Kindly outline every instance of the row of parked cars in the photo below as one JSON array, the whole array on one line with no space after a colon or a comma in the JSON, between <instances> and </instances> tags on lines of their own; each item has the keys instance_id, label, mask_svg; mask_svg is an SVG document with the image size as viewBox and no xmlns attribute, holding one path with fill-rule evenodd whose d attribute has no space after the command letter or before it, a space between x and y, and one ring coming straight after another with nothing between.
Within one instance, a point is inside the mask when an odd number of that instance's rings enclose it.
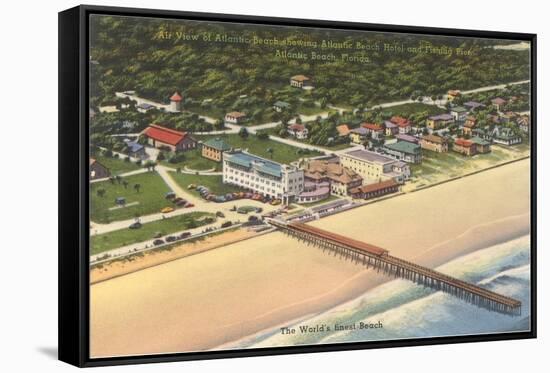
<instances>
[{"instance_id":1,"label":"row of parked cars","mask_svg":"<svg viewBox=\"0 0 550 373\"><path fill-rule=\"evenodd\" d=\"M167 213L171 212L175 210L175 208L187 208L194 207L194 205L188 201L182 198L177 196L174 192L168 192L165 196L166 199L172 202L174 207L170 206L165 207L160 211L163 213Z\"/></svg>"},{"instance_id":2,"label":"row of parked cars","mask_svg":"<svg viewBox=\"0 0 550 373\"><path fill-rule=\"evenodd\" d=\"M250 199L258 201L265 203L270 203L273 205L277 205L282 202L278 199L272 199L257 193L247 192L235 192L229 193L222 195L218 195L211 193L208 187L201 185L190 184L186 187L189 189L194 189L198 191L202 198L206 199L208 201L219 202L217 203L241 199Z\"/></svg>"},{"instance_id":3,"label":"row of parked cars","mask_svg":"<svg viewBox=\"0 0 550 373\"><path fill-rule=\"evenodd\" d=\"M153 244L156 246L163 245L161 244L173 242L187 238L192 235L191 234L190 232L184 232L179 235L170 235L164 238L165 239L158 238L153 241Z\"/></svg>"}]
</instances>

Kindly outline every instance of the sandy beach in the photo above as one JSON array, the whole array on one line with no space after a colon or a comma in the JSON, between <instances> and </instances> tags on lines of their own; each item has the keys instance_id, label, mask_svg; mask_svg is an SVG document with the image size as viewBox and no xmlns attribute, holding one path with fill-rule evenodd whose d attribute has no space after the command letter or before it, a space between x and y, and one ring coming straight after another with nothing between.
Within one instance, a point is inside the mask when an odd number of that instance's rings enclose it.
<instances>
[{"instance_id":1,"label":"sandy beach","mask_svg":"<svg viewBox=\"0 0 550 373\"><path fill-rule=\"evenodd\" d=\"M94 284L91 288L91 355L96 357L192 351L210 349L300 317L319 312L350 300L388 279L360 266L275 232L138 271ZM361 207L311 223L313 225L386 248L394 255L433 267L466 253L529 233L529 159L511 164L420 191Z\"/></svg>"}]
</instances>

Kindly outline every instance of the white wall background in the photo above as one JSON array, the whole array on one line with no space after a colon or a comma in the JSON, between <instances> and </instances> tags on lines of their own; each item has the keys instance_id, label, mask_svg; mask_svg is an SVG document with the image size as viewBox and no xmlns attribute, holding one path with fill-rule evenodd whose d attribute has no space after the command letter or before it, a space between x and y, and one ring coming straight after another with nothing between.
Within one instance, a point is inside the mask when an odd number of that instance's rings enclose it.
<instances>
[{"instance_id":1,"label":"white wall background","mask_svg":"<svg viewBox=\"0 0 550 373\"><path fill-rule=\"evenodd\" d=\"M10 0L2 2L0 43L0 172L0 370L7 372L35 372L68 371L73 368L56 360L57 332L57 12L79 4L75 1L21 1ZM539 143L539 340L467 344L271 357L109 368L127 372L187 371L192 372L275 372L314 371L323 372L349 370L427 372L517 372L532 369L536 372L548 367L549 333L548 299L549 263L547 251L550 242L548 231L548 180L550 172L547 146L550 141L547 104L550 97L542 90L550 84L545 66L549 65L550 31L546 3L542 1L470 1L366 1L350 0L303 2L294 0L258 1L233 0L229 1L209 0L187 2L172 0L90 1L94 4L196 11L306 18L439 27L464 28L539 33L538 83Z\"/></svg>"}]
</instances>

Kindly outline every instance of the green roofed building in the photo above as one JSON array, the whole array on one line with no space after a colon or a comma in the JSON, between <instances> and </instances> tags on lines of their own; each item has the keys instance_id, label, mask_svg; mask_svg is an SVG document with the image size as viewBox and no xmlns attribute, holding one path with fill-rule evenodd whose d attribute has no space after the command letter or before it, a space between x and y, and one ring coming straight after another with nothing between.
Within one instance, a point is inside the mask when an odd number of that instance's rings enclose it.
<instances>
[{"instance_id":1,"label":"green roofed building","mask_svg":"<svg viewBox=\"0 0 550 373\"><path fill-rule=\"evenodd\" d=\"M281 112L287 110L291 108L291 106L289 103L282 101L276 101L273 105L274 110L278 111L276 112Z\"/></svg>"},{"instance_id":2,"label":"green roofed building","mask_svg":"<svg viewBox=\"0 0 550 373\"><path fill-rule=\"evenodd\" d=\"M472 142L476 144L476 149L477 153L487 153L491 152L491 143L477 136L470 139Z\"/></svg>"},{"instance_id":3,"label":"green roofed building","mask_svg":"<svg viewBox=\"0 0 550 373\"><path fill-rule=\"evenodd\" d=\"M201 153L203 157L217 162L221 162L222 160L223 152L231 150L231 146L222 139L218 137L209 139L202 143L202 151Z\"/></svg>"},{"instance_id":4,"label":"green roofed building","mask_svg":"<svg viewBox=\"0 0 550 373\"><path fill-rule=\"evenodd\" d=\"M421 163L422 159L422 153L420 145L405 141L398 141L398 142L387 144L385 144L383 148L387 154L391 157L395 159L404 161L410 163Z\"/></svg>"}]
</instances>

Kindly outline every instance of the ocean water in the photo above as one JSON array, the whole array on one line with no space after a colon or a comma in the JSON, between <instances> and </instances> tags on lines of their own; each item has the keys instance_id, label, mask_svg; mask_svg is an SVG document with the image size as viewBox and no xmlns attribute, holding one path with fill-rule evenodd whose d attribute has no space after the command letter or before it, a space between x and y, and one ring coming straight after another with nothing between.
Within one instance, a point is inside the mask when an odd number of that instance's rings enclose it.
<instances>
[{"instance_id":1,"label":"ocean water","mask_svg":"<svg viewBox=\"0 0 550 373\"><path fill-rule=\"evenodd\" d=\"M492 312L460 300L449 295L419 286L405 280L393 280L368 291L356 299L319 314L297 321L286 326L297 331L293 334L281 334L280 328L265 331L238 342L231 347L248 348L327 343L333 343L463 335L525 331L529 329L530 304L530 244L529 235L500 244L482 249L451 261L437 268L439 271L481 286L492 291L520 300L522 304L522 316L514 316ZM335 326L356 325L354 330L335 330ZM378 328L359 328L360 323L383 325ZM304 332L300 331L306 326L316 330Z\"/></svg>"}]
</instances>

